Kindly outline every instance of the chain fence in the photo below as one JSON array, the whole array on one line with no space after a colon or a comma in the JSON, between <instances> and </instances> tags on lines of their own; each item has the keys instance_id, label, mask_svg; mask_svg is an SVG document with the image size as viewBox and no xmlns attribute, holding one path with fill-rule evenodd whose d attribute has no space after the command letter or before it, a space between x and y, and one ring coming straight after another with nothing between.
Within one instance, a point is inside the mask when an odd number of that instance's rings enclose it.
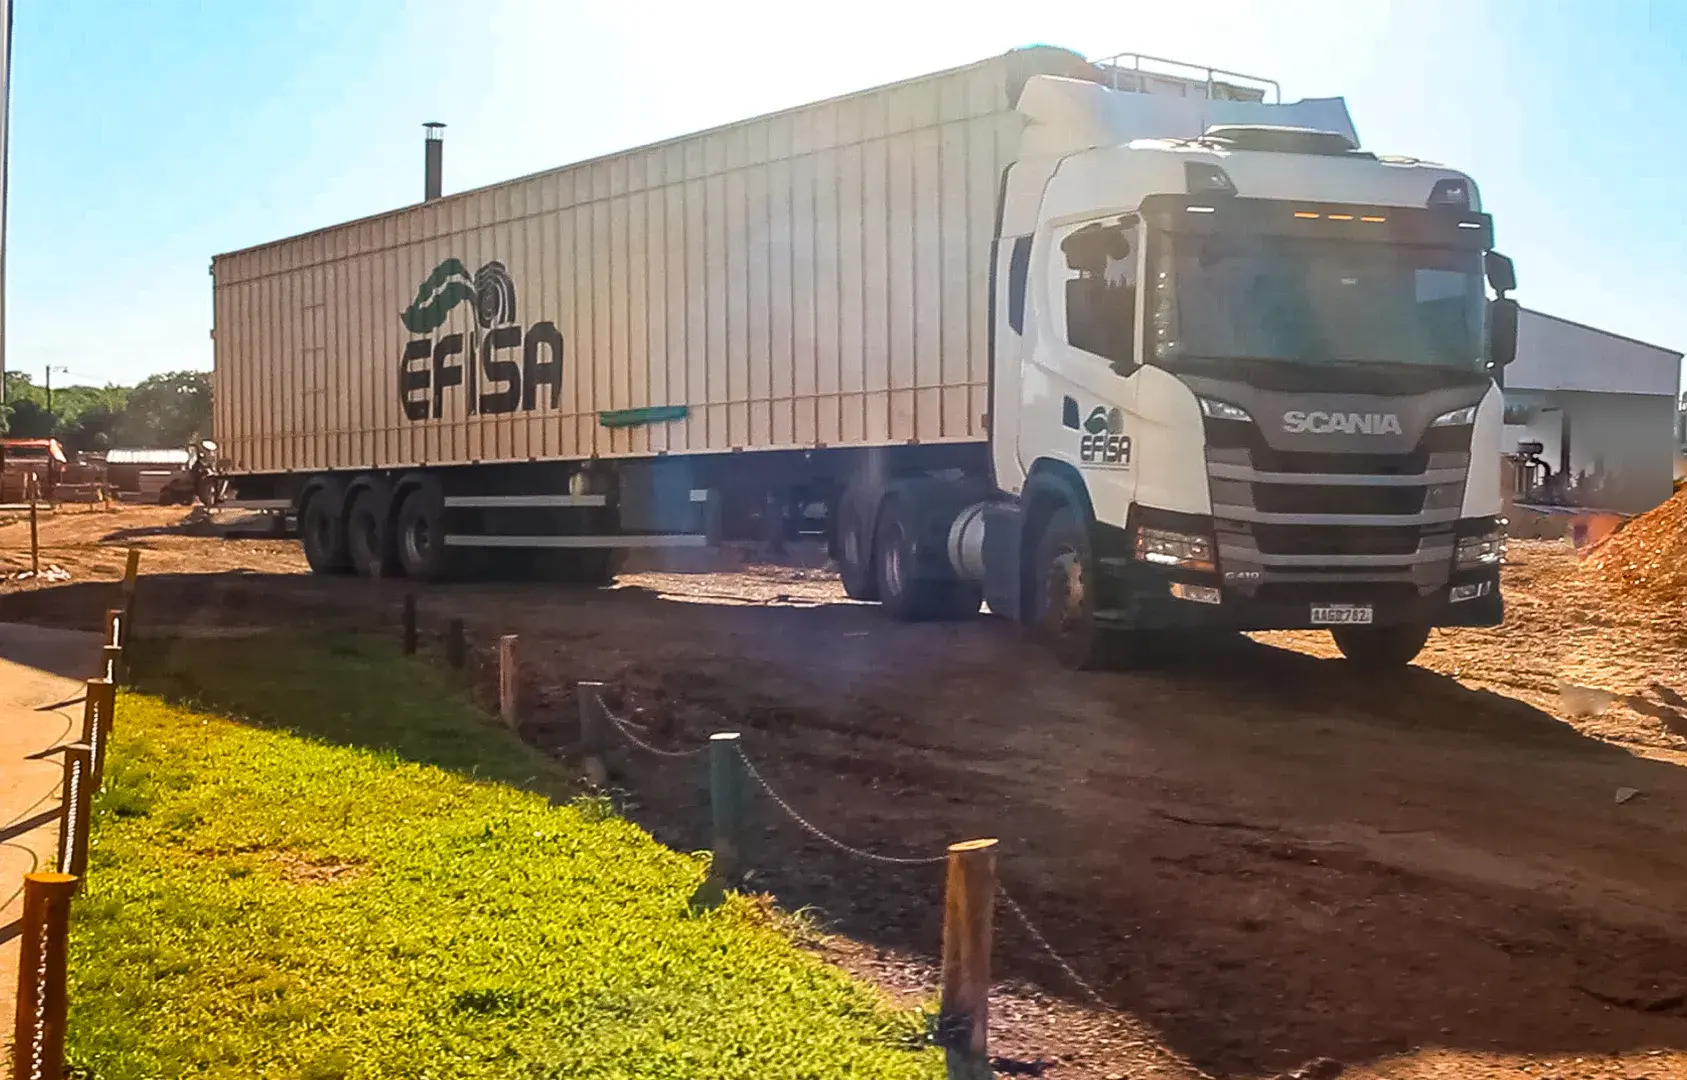
<instances>
[{"instance_id":1,"label":"chain fence","mask_svg":"<svg viewBox=\"0 0 1687 1080\"><path fill-rule=\"evenodd\" d=\"M666 750L655 746L646 741L633 732L630 722L614 714L594 691L590 691L596 696L601 715L607 718L613 728L629 743L639 749L658 757L669 759L685 759L699 756L707 750L706 746L682 750Z\"/></svg>"},{"instance_id":2,"label":"chain fence","mask_svg":"<svg viewBox=\"0 0 1687 1080\"><path fill-rule=\"evenodd\" d=\"M1098 991L1087 981L1079 975L1069 962L1056 951L1032 921L1018 902L998 885L996 894L1014 915L1026 933L1041 949L1086 996L1094 1005L1103 1006L1107 1004Z\"/></svg>"},{"instance_id":3,"label":"chain fence","mask_svg":"<svg viewBox=\"0 0 1687 1080\"><path fill-rule=\"evenodd\" d=\"M812 836L846 855L876 864L903 867L939 865L948 861L948 854L926 857L892 856L857 848L825 832L802 815L769 782L741 746L734 743L733 748L746 773L791 820ZM1029 938L1095 1006L1111 1007L1093 985L1082 977L1066 959L1059 954L1017 901L1003 889L998 882L995 893ZM707 751L707 745L684 750L666 750L652 745L634 733L628 720L613 714L595 689L581 688L594 695L601 716L631 745L655 756L670 759L693 758Z\"/></svg>"},{"instance_id":4,"label":"chain fence","mask_svg":"<svg viewBox=\"0 0 1687 1080\"><path fill-rule=\"evenodd\" d=\"M773 788L740 747L735 747L747 773L789 817L810 834L840 851L857 858L886 865L907 866L932 865L947 862L947 855L927 857L910 857L885 855L868 851L851 846L824 832L801 815Z\"/></svg>"}]
</instances>

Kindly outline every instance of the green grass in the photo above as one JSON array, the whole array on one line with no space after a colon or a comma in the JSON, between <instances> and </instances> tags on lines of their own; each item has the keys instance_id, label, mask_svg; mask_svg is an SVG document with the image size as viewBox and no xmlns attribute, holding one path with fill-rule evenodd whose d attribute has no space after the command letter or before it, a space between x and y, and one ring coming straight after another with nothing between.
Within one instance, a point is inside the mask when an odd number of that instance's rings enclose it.
<instances>
[{"instance_id":1,"label":"green grass","mask_svg":"<svg viewBox=\"0 0 1687 1080\"><path fill-rule=\"evenodd\" d=\"M123 694L84 890L73 909L69 1059L86 1075L109 1080L176 1077L381 1078L604 1078L939 1077L940 1053L914 1047L922 1022L793 945L762 903L734 895L722 909L694 916L686 903L706 870L702 858L667 850L593 801L558 805L536 791L562 782L560 772L471 707L435 668L364 641L342 640L329 648L259 640L186 643L147 657L152 685L201 702L194 707L139 693ZM239 724L206 712L208 702L249 720Z\"/></svg>"}]
</instances>

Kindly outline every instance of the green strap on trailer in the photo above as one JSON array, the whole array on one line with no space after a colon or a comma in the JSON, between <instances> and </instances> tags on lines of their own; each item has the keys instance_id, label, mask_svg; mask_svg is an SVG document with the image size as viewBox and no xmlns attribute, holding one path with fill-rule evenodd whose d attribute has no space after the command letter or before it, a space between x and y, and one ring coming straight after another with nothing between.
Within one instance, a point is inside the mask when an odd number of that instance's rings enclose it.
<instances>
[{"instance_id":1,"label":"green strap on trailer","mask_svg":"<svg viewBox=\"0 0 1687 1080\"><path fill-rule=\"evenodd\" d=\"M683 405L656 406L619 410L600 411L598 415L601 426L608 428L620 428L670 422L688 417L690 407Z\"/></svg>"}]
</instances>

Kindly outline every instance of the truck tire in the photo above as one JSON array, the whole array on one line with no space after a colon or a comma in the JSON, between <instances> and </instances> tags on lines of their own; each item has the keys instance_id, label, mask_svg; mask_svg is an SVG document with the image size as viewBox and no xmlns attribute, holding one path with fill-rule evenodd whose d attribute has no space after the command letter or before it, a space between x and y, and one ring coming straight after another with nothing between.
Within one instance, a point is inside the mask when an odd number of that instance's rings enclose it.
<instances>
[{"instance_id":1,"label":"truck tire","mask_svg":"<svg viewBox=\"0 0 1687 1080\"><path fill-rule=\"evenodd\" d=\"M1115 669L1131 667L1136 660L1138 639L1134 633L1105 630L1095 621L1096 571L1089 533L1079 513L1069 504L1061 503L1045 522L1033 550L1031 614L1033 628L1063 665L1074 670Z\"/></svg>"},{"instance_id":2,"label":"truck tire","mask_svg":"<svg viewBox=\"0 0 1687 1080\"><path fill-rule=\"evenodd\" d=\"M445 513L443 493L437 483L429 479L413 488L405 495L396 519L395 547L399 564L406 576L421 581L439 581L447 576L448 562L445 541Z\"/></svg>"},{"instance_id":3,"label":"truck tire","mask_svg":"<svg viewBox=\"0 0 1687 1080\"><path fill-rule=\"evenodd\" d=\"M983 599L981 585L956 579L951 575L934 576L930 566L921 566L917 540L919 523L910 506L893 497L886 500L881 509L875 549L875 575L880 603L892 618L903 622L965 619L977 615Z\"/></svg>"},{"instance_id":4,"label":"truck tire","mask_svg":"<svg viewBox=\"0 0 1687 1080\"><path fill-rule=\"evenodd\" d=\"M359 576L374 579L397 576L402 570L397 559L391 524L391 495L384 482L366 484L356 493L346 517L347 546L352 567Z\"/></svg>"},{"instance_id":5,"label":"truck tire","mask_svg":"<svg viewBox=\"0 0 1687 1080\"><path fill-rule=\"evenodd\" d=\"M1376 671L1401 668L1410 664L1427 642L1430 628L1423 624L1398 624L1379 626L1344 626L1331 629L1331 635L1342 654L1357 667L1369 671Z\"/></svg>"},{"instance_id":6,"label":"truck tire","mask_svg":"<svg viewBox=\"0 0 1687 1080\"><path fill-rule=\"evenodd\" d=\"M846 595L852 599L863 601L875 601L880 599L880 595L870 531L854 508L853 501L846 499L839 515L837 554L840 579Z\"/></svg>"},{"instance_id":7,"label":"truck tire","mask_svg":"<svg viewBox=\"0 0 1687 1080\"><path fill-rule=\"evenodd\" d=\"M343 510L343 492L339 482L330 480L320 485L308 494L299 516L299 533L309 567L317 574L340 574L352 569L346 541Z\"/></svg>"}]
</instances>

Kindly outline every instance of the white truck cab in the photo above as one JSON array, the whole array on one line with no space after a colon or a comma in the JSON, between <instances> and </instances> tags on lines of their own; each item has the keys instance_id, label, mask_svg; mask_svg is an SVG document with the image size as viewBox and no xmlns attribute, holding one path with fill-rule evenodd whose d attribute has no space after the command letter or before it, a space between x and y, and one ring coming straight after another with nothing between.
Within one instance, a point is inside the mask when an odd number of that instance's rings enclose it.
<instances>
[{"instance_id":1,"label":"white truck cab","mask_svg":"<svg viewBox=\"0 0 1687 1080\"><path fill-rule=\"evenodd\" d=\"M991 456L999 499L981 512L985 592L993 607L1042 625L1066 660L1087 665L1120 633L1198 628L1250 630L1329 627L1349 658L1385 665L1410 661L1433 626L1499 623L1501 395L1495 377L1515 350L1511 263L1492 252L1492 226L1469 176L1437 165L1363 152L1339 98L1281 104L1126 92L1089 81L1039 75L1028 80L1017 105L1028 121L1020 155L1005 181L996 259Z\"/></svg>"}]
</instances>

